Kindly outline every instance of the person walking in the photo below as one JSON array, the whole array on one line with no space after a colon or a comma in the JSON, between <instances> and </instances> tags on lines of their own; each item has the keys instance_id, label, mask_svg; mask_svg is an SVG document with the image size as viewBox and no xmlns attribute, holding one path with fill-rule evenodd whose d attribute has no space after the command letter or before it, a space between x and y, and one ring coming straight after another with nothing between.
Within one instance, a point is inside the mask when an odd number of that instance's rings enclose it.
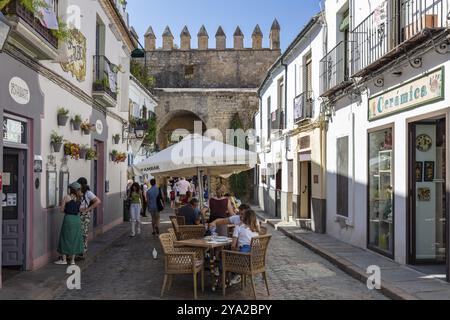
<instances>
[{"instance_id":1,"label":"person walking","mask_svg":"<svg viewBox=\"0 0 450 320\"><path fill-rule=\"evenodd\" d=\"M91 191L86 178L83 177L78 179L77 183L81 184L81 190L83 195L81 202L81 226L83 233L84 249L83 254L78 258L85 259L88 251L88 244L89 230L91 219L92 212L102 203L100 199Z\"/></svg>"},{"instance_id":2,"label":"person walking","mask_svg":"<svg viewBox=\"0 0 450 320\"><path fill-rule=\"evenodd\" d=\"M143 202L143 194L141 188L138 183L134 183L130 190L130 204L131 226L131 237L136 237L136 230L138 235L142 234L141 233L141 211Z\"/></svg>"},{"instance_id":3,"label":"person walking","mask_svg":"<svg viewBox=\"0 0 450 320\"><path fill-rule=\"evenodd\" d=\"M219 184L216 189L215 196L209 200L210 220L210 224L218 219L225 219L234 214L234 210L232 205L230 199L224 196L225 192L223 185ZM228 230L226 225L217 226L217 233L221 236L228 236Z\"/></svg>"},{"instance_id":4,"label":"person walking","mask_svg":"<svg viewBox=\"0 0 450 320\"><path fill-rule=\"evenodd\" d=\"M148 189L147 183L145 181L144 183L141 187L142 196L142 200L143 202L141 208L141 216L143 217L147 217L146 211L147 205L147 201L146 196Z\"/></svg>"},{"instance_id":5,"label":"person walking","mask_svg":"<svg viewBox=\"0 0 450 320\"><path fill-rule=\"evenodd\" d=\"M67 258L70 257L70 264L75 266L75 259L76 255L82 254L84 250L83 236L82 232L80 216L80 210L82 195L80 183L72 183L69 187L69 194L65 196L62 201L60 211L65 214L60 234L57 251L61 255L61 259L54 263L58 265L67 265L68 263Z\"/></svg>"},{"instance_id":6,"label":"person walking","mask_svg":"<svg viewBox=\"0 0 450 320\"><path fill-rule=\"evenodd\" d=\"M155 178L150 181L151 187L147 192L148 210L152 218L153 235L160 235L159 223L160 225L160 213L164 207L163 203L164 203L161 191L157 186Z\"/></svg>"}]
</instances>

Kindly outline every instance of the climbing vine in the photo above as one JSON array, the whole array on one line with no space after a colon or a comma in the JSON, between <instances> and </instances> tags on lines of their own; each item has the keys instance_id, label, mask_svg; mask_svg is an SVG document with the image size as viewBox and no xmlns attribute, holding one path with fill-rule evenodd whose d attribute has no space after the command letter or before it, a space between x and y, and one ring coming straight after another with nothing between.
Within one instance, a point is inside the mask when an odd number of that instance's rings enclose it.
<instances>
[{"instance_id":1,"label":"climbing vine","mask_svg":"<svg viewBox=\"0 0 450 320\"><path fill-rule=\"evenodd\" d=\"M242 199L246 199L248 196L248 188L247 188L249 176L248 172L244 172L237 174L230 176L230 189L234 194ZM230 129L234 130L238 130L240 129L245 130L243 123L238 113L236 113L233 117L230 122ZM230 139L230 144L238 148L237 141ZM246 150L250 150L249 149L248 141L246 139L245 146Z\"/></svg>"}]
</instances>

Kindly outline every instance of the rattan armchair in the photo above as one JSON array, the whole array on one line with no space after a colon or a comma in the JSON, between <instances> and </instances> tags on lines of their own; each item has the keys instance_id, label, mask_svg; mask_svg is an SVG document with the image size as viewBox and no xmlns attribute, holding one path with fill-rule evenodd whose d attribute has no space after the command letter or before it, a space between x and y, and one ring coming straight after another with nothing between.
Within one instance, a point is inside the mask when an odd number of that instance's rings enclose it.
<instances>
[{"instance_id":1,"label":"rattan armchair","mask_svg":"<svg viewBox=\"0 0 450 320\"><path fill-rule=\"evenodd\" d=\"M262 274L264 279L268 295L270 295L266 271L266 265L265 267L267 250L272 235L263 235L252 239L251 246L251 253L244 253L226 250L222 251L222 257L223 271L222 275L224 285L226 282L227 271L242 275L242 280L241 284L242 290L246 284L246 277L250 276L254 296L256 300L256 290L254 280L254 275ZM223 294L225 297L226 293L226 286L223 285Z\"/></svg>"},{"instance_id":2,"label":"rattan armchair","mask_svg":"<svg viewBox=\"0 0 450 320\"><path fill-rule=\"evenodd\" d=\"M179 226L178 239L180 241L184 240L201 239L205 236L206 231L205 226L201 225L196 225L192 226Z\"/></svg>"},{"instance_id":3,"label":"rattan armchair","mask_svg":"<svg viewBox=\"0 0 450 320\"><path fill-rule=\"evenodd\" d=\"M160 235L160 241L165 257L165 272L163 284L161 291L161 297L163 296L168 284L167 290L170 290L173 280L176 275L181 275L192 274L194 283L194 299L197 299L197 285L198 275L200 272L201 278L201 288L204 293L204 259L203 250L191 248L175 248L173 234L168 233Z\"/></svg>"},{"instance_id":4,"label":"rattan armchair","mask_svg":"<svg viewBox=\"0 0 450 320\"><path fill-rule=\"evenodd\" d=\"M173 229L176 235L176 238L178 241L196 239L202 239L207 231L203 225L180 225L179 226L177 217L171 215L170 219L172 223Z\"/></svg>"}]
</instances>

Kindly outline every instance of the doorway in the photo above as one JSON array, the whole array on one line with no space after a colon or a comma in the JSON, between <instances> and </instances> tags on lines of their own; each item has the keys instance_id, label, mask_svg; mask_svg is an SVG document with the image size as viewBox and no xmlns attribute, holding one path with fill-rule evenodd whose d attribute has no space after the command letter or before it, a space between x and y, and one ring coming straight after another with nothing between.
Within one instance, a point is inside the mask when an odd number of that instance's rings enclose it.
<instances>
[{"instance_id":1,"label":"doorway","mask_svg":"<svg viewBox=\"0 0 450 320\"><path fill-rule=\"evenodd\" d=\"M312 176L311 172L312 170L312 162L310 161L299 162L299 175L298 179L299 183L300 201L298 216L299 220L311 220L312 216Z\"/></svg>"},{"instance_id":2,"label":"doorway","mask_svg":"<svg viewBox=\"0 0 450 320\"><path fill-rule=\"evenodd\" d=\"M18 267L23 271L25 266L25 206L26 202L25 183L26 168L25 164L26 158L25 151L13 149L4 148L3 159L3 178L2 201L3 208L2 229L2 267Z\"/></svg>"},{"instance_id":3,"label":"doorway","mask_svg":"<svg viewBox=\"0 0 450 320\"><path fill-rule=\"evenodd\" d=\"M96 140L94 142L94 148L97 154L97 158L94 161L93 189L94 194L102 201L102 205L96 208L93 213L93 226L94 230L103 224L103 209L104 187L105 176L104 169L104 143Z\"/></svg>"},{"instance_id":4,"label":"doorway","mask_svg":"<svg viewBox=\"0 0 450 320\"><path fill-rule=\"evenodd\" d=\"M409 153L410 159L409 188L409 263L413 265L445 265L447 258L447 187L446 183L447 169L446 124L446 118L439 118L409 124ZM441 272L445 273L444 267Z\"/></svg>"}]
</instances>

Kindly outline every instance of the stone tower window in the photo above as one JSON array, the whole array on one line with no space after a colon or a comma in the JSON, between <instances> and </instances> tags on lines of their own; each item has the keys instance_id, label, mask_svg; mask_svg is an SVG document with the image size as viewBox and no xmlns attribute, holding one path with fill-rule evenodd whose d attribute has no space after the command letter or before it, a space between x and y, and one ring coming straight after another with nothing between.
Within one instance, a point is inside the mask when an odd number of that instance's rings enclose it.
<instances>
[{"instance_id":1,"label":"stone tower window","mask_svg":"<svg viewBox=\"0 0 450 320\"><path fill-rule=\"evenodd\" d=\"M185 68L185 79L192 79L194 75L194 65L186 65Z\"/></svg>"}]
</instances>

